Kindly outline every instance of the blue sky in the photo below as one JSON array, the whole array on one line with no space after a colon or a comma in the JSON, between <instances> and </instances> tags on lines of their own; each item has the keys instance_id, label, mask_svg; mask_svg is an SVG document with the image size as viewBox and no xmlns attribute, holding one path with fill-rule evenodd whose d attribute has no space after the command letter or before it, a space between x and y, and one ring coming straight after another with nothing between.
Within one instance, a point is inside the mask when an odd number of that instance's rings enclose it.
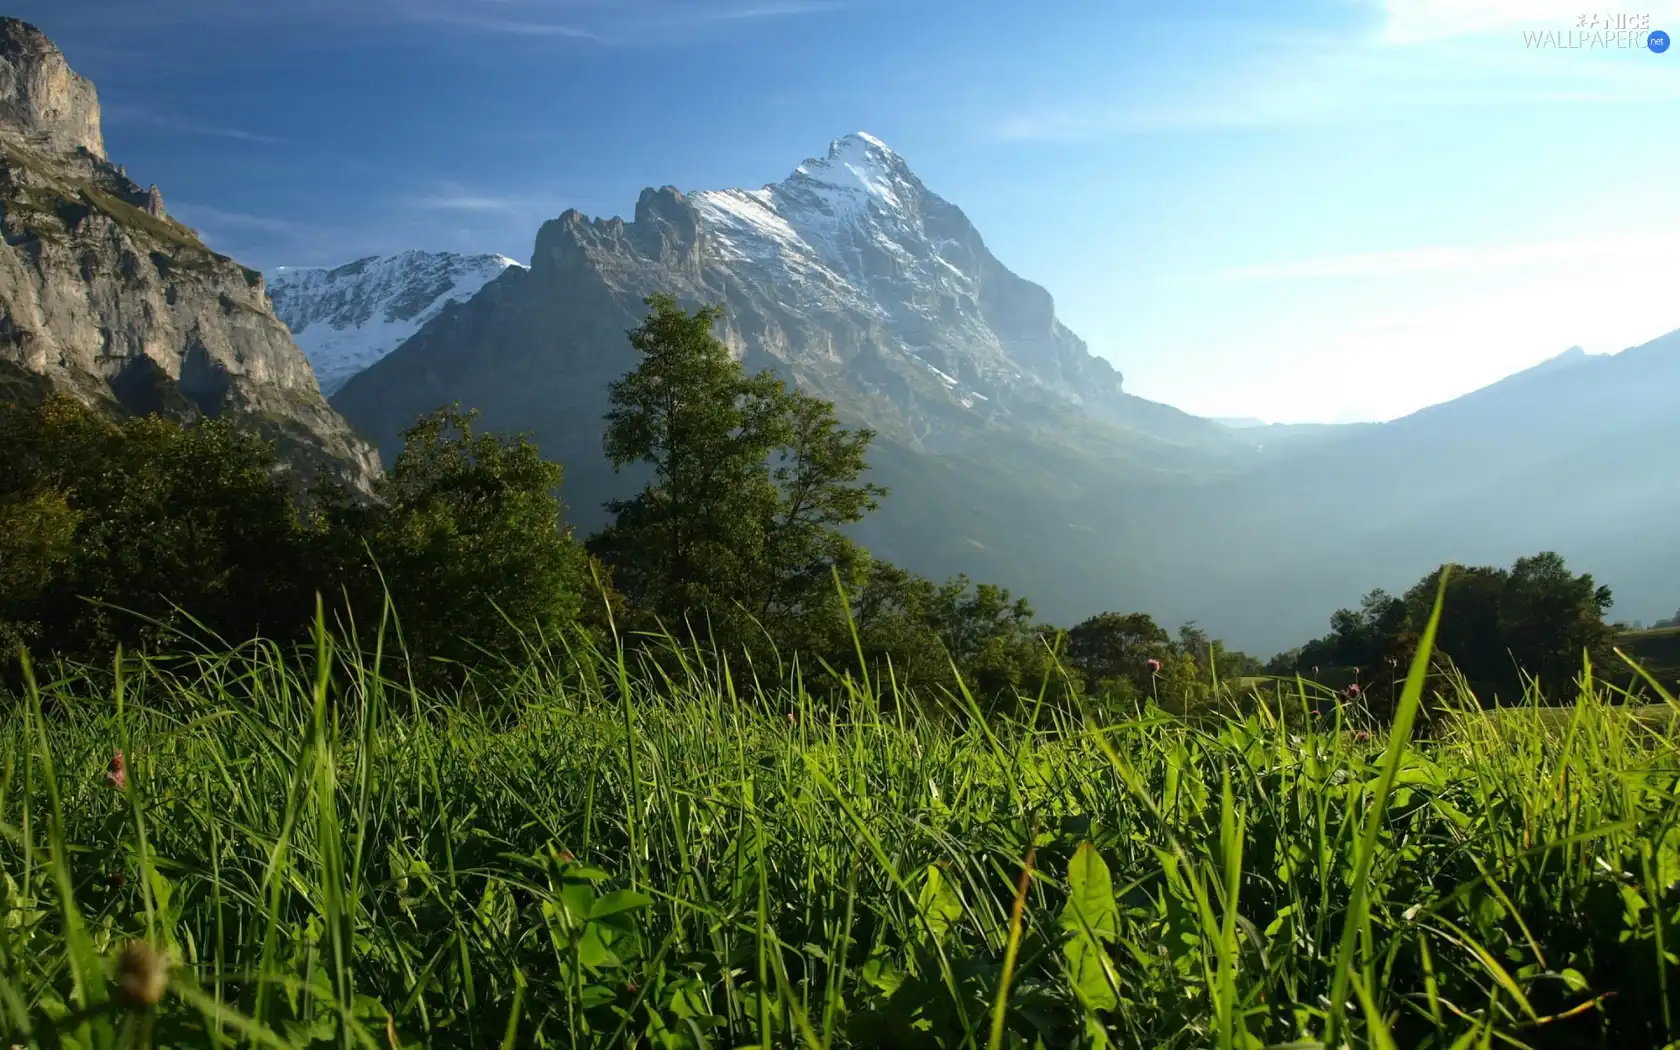
<instances>
[{"instance_id":1,"label":"blue sky","mask_svg":"<svg viewBox=\"0 0 1680 1050\"><path fill-rule=\"evenodd\" d=\"M781 178L841 133L867 129L894 146L932 189L963 207L1007 266L1051 289L1063 320L1124 372L1131 391L1199 412L1287 421L1389 418L1479 386L1577 344L1605 353L1680 327L1680 48L1537 46L1534 32L1581 33L1583 17L1649 16L1651 27L1680 30L1680 0L1595 9L1588 0L1260 0L1217 4L968 0L16 0L8 12L40 25L100 87L109 153L219 249L255 266L330 264L405 247L496 252L527 259L537 225L567 208L626 215L643 185L755 186Z\"/></svg>"}]
</instances>

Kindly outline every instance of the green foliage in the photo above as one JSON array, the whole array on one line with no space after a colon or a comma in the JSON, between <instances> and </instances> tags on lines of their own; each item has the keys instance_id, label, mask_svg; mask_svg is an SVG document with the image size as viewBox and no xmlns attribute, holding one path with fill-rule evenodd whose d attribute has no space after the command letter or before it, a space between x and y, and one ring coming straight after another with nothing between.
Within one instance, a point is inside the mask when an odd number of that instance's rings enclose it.
<instances>
[{"instance_id":1,"label":"green foliage","mask_svg":"<svg viewBox=\"0 0 1680 1050\"><path fill-rule=\"evenodd\" d=\"M588 561L565 529L557 496L562 473L528 442L473 432L471 415L447 408L419 422L373 504L331 487L318 492L306 518L301 517L268 445L217 419L182 427L154 416L114 423L69 398L53 398L31 408L8 408L0 417L0 642L70 657L101 661L120 645L150 649L259 638L294 644L309 638L316 594L366 628L380 623L390 599L401 620L405 649L428 682L461 678L450 662L502 666L564 636L583 613L604 620Z\"/></svg>"},{"instance_id":2,"label":"green foliage","mask_svg":"<svg viewBox=\"0 0 1680 1050\"><path fill-rule=\"evenodd\" d=\"M0 593L7 615L0 615L0 644L9 652L39 640L40 623L32 617L33 608L74 555L79 513L71 507L64 493L53 488L21 493L0 504Z\"/></svg>"},{"instance_id":3,"label":"green foliage","mask_svg":"<svg viewBox=\"0 0 1680 1050\"><path fill-rule=\"evenodd\" d=\"M1263 672L1260 663L1242 652L1230 651L1192 623L1181 625L1176 639L1146 614L1106 612L1088 619L1068 631L1068 665L1085 680L1088 692L1115 712L1134 711L1145 698L1166 710L1183 715L1236 696L1228 687Z\"/></svg>"},{"instance_id":4,"label":"green foliage","mask_svg":"<svg viewBox=\"0 0 1680 1050\"><path fill-rule=\"evenodd\" d=\"M1171 653L1171 638L1150 616L1141 613L1125 614L1106 612L1085 620L1068 632L1068 662L1091 682L1126 679L1138 694L1147 693L1154 675L1148 663L1152 659L1159 661Z\"/></svg>"},{"instance_id":5,"label":"green foliage","mask_svg":"<svg viewBox=\"0 0 1680 1050\"><path fill-rule=\"evenodd\" d=\"M861 587L852 593L851 623L856 629L855 645L869 675L925 690L925 695L959 695L965 689L979 702L1013 704L1048 685L1058 697L1072 691L1078 678L1064 673L1055 648L1058 631L1035 622L1031 604L997 585L975 584L962 575L940 584L886 563L871 562ZM848 667L854 665L853 638L846 633L827 642L830 665Z\"/></svg>"},{"instance_id":6,"label":"green foliage","mask_svg":"<svg viewBox=\"0 0 1680 1050\"><path fill-rule=\"evenodd\" d=\"M631 605L680 629L687 624L733 651L757 643L760 626L785 639L794 630L808 630L812 617L836 616L834 573L846 584L856 584L868 557L838 530L872 510L885 490L859 482L872 432L840 429L830 404L789 389L767 371L748 377L713 331L722 309L708 306L688 314L669 295L649 298L650 315L629 337L642 359L638 368L612 386L604 447L615 469L636 463L652 465L654 478L638 496L608 505L614 520L589 545L612 569Z\"/></svg>"},{"instance_id":7,"label":"green foliage","mask_svg":"<svg viewBox=\"0 0 1680 1050\"><path fill-rule=\"evenodd\" d=\"M1114 1010L1119 1004L1119 975L1110 953L1119 936L1120 911L1114 896L1111 871L1091 842L1082 842L1075 851L1067 871L1067 897L1058 923L1068 936L1063 947L1069 978L1082 1006L1097 1011Z\"/></svg>"},{"instance_id":8,"label":"green foliage","mask_svg":"<svg viewBox=\"0 0 1680 1050\"><path fill-rule=\"evenodd\" d=\"M1330 724L1288 726L1278 716L1303 699L1286 688L1248 716L1026 724L1007 715L956 725L879 682L820 720L782 716L821 707L794 677L753 686L726 680L704 651L687 651L680 677L642 677L618 650L581 654L599 668L571 685L525 675L514 688L519 724L463 711L342 649L302 676L272 646L251 646L166 669L128 657L118 690L74 670L13 699L0 722L0 1037L22 1046L735 1047L980 1047L995 1009L1001 1046L1055 1047L1661 1047L1680 1037L1680 972L1672 953L1680 886L1680 720L1631 710L1599 683L1554 715L1536 706L1483 714L1466 695L1448 732L1415 744L1400 725L1385 747ZM126 755L120 786L106 776L117 748Z\"/></svg>"},{"instance_id":9,"label":"green foliage","mask_svg":"<svg viewBox=\"0 0 1680 1050\"><path fill-rule=\"evenodd\" d=\"M1442 624L1438 647L1488 700L1523 696L1523 672L1536 675L1543 686L1554 685L1565 689L1580 669L1584 653L1599 659L1606 656L1612 632L1602 617L1612 602L1608 588L1595 586L1592 576L1571 574L1558 554L1546 553L1518 560L1510 570L1480 567L1455 572L1449 581L1446 599L1448 612ZM1407 628L1415 632L1440 575L1438 570L1406 594Z\"/></svg>"},{"instance_id":10,"label":"green foliage","mask_svg":"<svg viewBox=\"0 0 1680 1050\"><path fill-rule=\"evenodd\" d=\"M1566 695L1586 656L1601 665L1610 662L1614 630L1603 618L1611 603L1610 589L1597 585L1589 574L1573 574L1558 554L1547 552L1517 560L1511 568L1479 567L1457 569L1449 576L1437 650L1438 662L1460 673L1486 702L1522 697L1527 691L1527 675L1535 676L1543 688ZM1401 671L1414 652L1445 568L1430 574L1397 599L1378 589L1365 597L1359 610L1340 610L1331 618L1332 633L1272 663L1275 673L1301 671L1337 684L1356 684L1373 705L1383 710L1393 701Z\"/></svg>"},{"instance_id":11,"label":"green foliage","mask_svg":"<svg viewBox=\"0 0 1680 1050\"><path fill-rule=\"evenodd\" d=\"M179 632L203 629L236 641L269 631L283 637L307 624L310 601L304 581L304 540L291 499L274 478L273 450L222 421L209 420L185 429L153 417L112 424L70 398L56 397L30 408L8 407L0 416L0 517L6 524L0 546L0 570L9 585L0 597L0 617L12 638L42 641L61 652L95 657L121 645L159 644Z\"/></svg>"},{"instance_id":12,"label":"green foliage","mask_svg":"<svg viewBox=\"0 0 1680 1050\"><path fill-rule=\"evenodd\" d=\"M460 679L462 666L520 663L527 653L564 637L578 618L594 585L583 553L564 524L557 494L563 475L561 467L544 459L530 441L474 431L475 414L448 406L419 421L406 433L403 451L376 491L379 502L370 506L340 498L324 502L316 524L326 565L321 578L344 581L362 623L376 623L387 595L399 618L405 650L428 679Z\"/></svg>"}]
</instances>

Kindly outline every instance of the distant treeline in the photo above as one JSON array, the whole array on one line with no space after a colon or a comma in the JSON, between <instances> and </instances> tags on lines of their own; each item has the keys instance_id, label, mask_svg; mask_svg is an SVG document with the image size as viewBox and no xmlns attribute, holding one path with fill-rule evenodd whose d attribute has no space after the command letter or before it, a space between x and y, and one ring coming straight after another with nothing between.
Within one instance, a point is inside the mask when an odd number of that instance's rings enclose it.
<instances>
[{"instance_id":1,"label":"distant treeline","mask_svg":"<svg viewBox=\"0 0 1680 1050\"><path fill-rule=\"evenodd\" d=\"M650 317L629 335L641 364L612 386L604 450L615 468L642 464L653 478L634 498L609 504L610 524L584 541L573 535L562 510L563 471L526 439L477 431L474 414L448 406L416 422L372 501L325 482L296 499L271 446L215 419L184 427L152 417L115 422L67 397L0 409L0 642L8 652L107 662L119 646L156 653L263 638L306 646L321 611L337 637L368 646L382 623L410 673L429 686L488 681L586 638L643 647L656 659L660 634L700 641L742 671L799 663L813 680L834 672L891 677L901 686L942 688L988 705L1079 693L1117 703L1147 698L1182 711L1211 699L1221 685L1265 673L1323 678L1380 707L1403 674L1437 587L1435 573L1399 598L1372 591L1359 609L1336 612L1328 635L1264 664L1185 624L1173 634L1142 613L1103 613L1065 630L1038 621L1028 600L961 576L940 584L874 558L843 533L889 494L863 480L872 432L841 427L830 403L790 388L767 371L749 376L713 333L718 310L683 311L671 297L652 297ZM1583 651L1603 655L1609 647L1609 591L1544 553L1505 569L1461 569L1451 578L1440 652L1485 698L1521 696L1524 672L1563 685L1580 669Z\"/></svg>"}]
</instances>

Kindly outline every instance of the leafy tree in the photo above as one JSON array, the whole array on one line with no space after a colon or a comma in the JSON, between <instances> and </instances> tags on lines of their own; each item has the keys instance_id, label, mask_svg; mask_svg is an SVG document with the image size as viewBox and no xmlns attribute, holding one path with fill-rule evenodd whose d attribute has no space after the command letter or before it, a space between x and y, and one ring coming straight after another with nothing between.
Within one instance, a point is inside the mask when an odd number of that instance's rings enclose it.
<instances>
[{"instance_id":1,"label":"leafy tree","mask_svg":"<svg viewBox=\"0 0 1680 1050\"><path fill-rule=\"evenodd\" d=\"M1030 604L993 585L976 585L962 575L940 584L885 562L870 561L862 574L863 584L850 592L850 621L841 621L822 644L806 651L819 653L831 667L856 669L858 649L862 651L865 671L877 681L917 692L924 698L960 688L957 680L982 704L1014 703L1018 693L1034 698L1047 681L1051 697L1060 699L1077 680L1077 672L1069 672L1055 648L1060 631L1035 622Z\"/></svg>"},{"instance_id":2,"label":"leafy tree","mask_svg":"<svg viewBox=\"0 0 1680 1050\"><path fill-rule=\"evenodd\" d=\"M1150 696L1161 665L1173 652L1172 637L1147 614L1106 612L1087 619L1068 631L1068 661L1081 675L1092 692L1118 693L1128 696Z\"/></svg>"},{"instance_id":3,"label":"leafy tree","mask_svg":"<svg viewBox=\"0 0 1680 1050\"><path fill-rule=\"evenodd\" d=\"M1520 666L1540 680L1542 686L1568 685L1581 670L1584 653L1591 656L1602 666L1612 643L1613 632L1603 618L1614 602L1609 587L1596 585L1591 575L1570 573L1562 557L1552 551L1516 560L1506 577L1500 608L1500 628L1503 639Z\"/></svg>"},{"instance_id":4,"label":"leafy tree","mask_svg":"<svg viewBox=\"0 0 1680 1050\"><path fill-rule=\"evenodd\" d=\"M66 494L56 489L42 489L0 502L0 644L5 648L2 663L20 646L35 646L40 640L37 604L74 555L76 529L82 514L71 507Z\"/></svg>"},{"instance_id":5,"label":"leafy tree","mask_svg":"<svg viewBox=\"0 0 1680 1050\"><path fill-rule=\"evenodd\" d=\"M605 620L588 561L563 524L557 495L563 472L527 442L473 432L472 415L448 408L418 422L373 504L330 486L317 491L306 519L301 517L269 445L218 419L185 427L154 417L116 422L61 396L32 407L0 411L0 642L49 648L62 655L103 660L117 644L152 649L174 643L177 632L235 642L261 637L284 642L307 640L317 591L366 626L379 619L388 590L423 676L452 675L438 661L491 667L569 629L581 613Z\"/></svg>"},{"instance_id":6,"label":"leafy tree","mask_svg":"<svg viewBox=\"0 0 1680 1050\"><path fill-rule=\"evenodd\" d=\"M292 499L277 478L273 447L221 420L207 420L186 428L153 416L112 423L69 397L53 397L31 408L11 407L0 421L0 517L7 519L0 563L8 583L1 615L15 638L31 638L63 654L102 657L117 644L157 646L173 639L176 631L198 634L201 627L225 639L286 636L308 620L309 592L304 579L303 535Z\"/></svg>"},{"instance_id":7,"label":"leafy tree","mask_svg":"<svg viewBox=\"0 0 1680 1050\"><path fill-rule=\"evenodd\" d=\"M1485 700L1520 698L1529 675L1551 690L1569 685L1580 668L1583 652L1603 663L1614 631L1603 618L1611 603L1610 589L1596 585L1591 575L1572 573L1558 554L1547 552L1517 560L1511 568L1455 567L1450 575L1436 644L1437 664L1453 666ZM1359 610L1339 610L1331 619L1332 632L1273 664L1295 672L1318 668L1327 684L1358 684L1371 707L1381 709L1393 699L1432 610L1443 568L1431 573L1397 599L1380 590L1369 592Z\"/></svg>"},{"instance_id":8,"label":"leafy tree","mask_svg":"<svg viewBox=\"0 0 1680 1050\"><path fill-rule=\"evenodd\" d=\"M1358 685L1362 705L1379 716L1391 710L1400 689L1416 637L1409 624L1407 602L1378 588L1365 594L1358 609L1340 609L1332 615L1330 633L1270 662L1264 671L1276 675L1302 674L1322 684L1341 688Z\"/></svg>"},{"instance_id":9,"label":"leafy tree","mask_svg":"<svg viewBox=\"0 0 1680 1050\"><path fill-rule=\"evenodd\" d=\"M491 670L545 643L557 642L574 624L594 587L586 558L563 521L563 509L557 493L564 476L561 466L545 459L529 440L474 431L475 414L451 405L423 418L405 433L403 451L377 491L380 502L371 506L343 498L324 500L317 526L322 559L321 578L345 580L361 621L375 621L386 593L396 611L409 655L427 679L452 679L469 665Z\"/></svg>"},{"instance_id":10,"label":"leafy tree","mask_svg":"<svg viewBox=\"0 0 1680 1050\"><path fill-rule=\"evenodd\" d=\"M867 468L866 453L874 434L870 429L846 430L840 426L830 403L797 391L775 391L776 407L785 413L784 442L773 451L771 474L780 496L766 535L767 573L759 615L790 617L823 605L834 592L833 575L837 569L843 580L857 581L867 554L839 531L876 509L886 489L856 481Z\"/></svg>"},{"instance_id":11,"label":"leafy tree","mask_svg":"<svg viewBox=\"0 0 1680 1050\"><path fill-rule=\"evenodd\" d=\"M1035 624L1033 606L1024 598L1014 598L1008 590L992 584L974 584L961 574L939 587L933 611L933 624L945 647L976 694L994 702L1017 693L1035 694L1047 681L1054 686L1059 679L1049 644L1058 633L1052 626Z\"/></svg>"},{"instance_id":12,"label":"leafy tree","mask_svg":"<svg viewBox=\"0 0 1680 1050\"><path fill-rule=\"evenodd\" d=\"M1330 661L1339 666L1360 669L1374 668L1396 655L1396 643L1405 637L1407 628L1407 606L1405 601L1391 596L1383 589L1375 589L1365 595L1358 610L1340 610L1331 617L1332 627Z\"/></svg>"},{"instance_id":13,"label":"leafy tree","mask_svg":"<svg viewBox=\"0 0 1680 1050\"><path fill-rule=\"evenodd\" d=\"M851 622L856 631L855 646L861 650L865 668L878 681L891 681L903 687L953 686L952 662L935 616L941 593L937 583L886 562L874 561L867 566L861 585L850 592ZM834 667L854 666L856 657L849 650L855 643L843 624L825 646Z\"/></svg>"},{"instance_id":14,"label":"leafy tree","mask_svg":"<svg viewBox=\"0 0 1680 1050\"><path fill-rule=\"evenodd\" d=\"M713 332L722 308L705 306L689 314L669 295L648 298L649 317L628 336L641 357L639 367L611 386L605 449L616 470L635 462L651 465L654 479L635 497L607 504L614 520L589 545L611 568L630 602L677 628L703 613L712 636L732 649L757 639L752 617L784 637L808 632L811 620L836 617L835 572L850 586L860 585L868 558L838 530L874 509L885 490L859 482L872 432L841 429L828 403L789 389L768 371L748 376Z\"/></svg>"},{"instance_id":15,"label":"leafy tree","mask_svg":"<svg viewBox=\"0 0 1680 1050\"><path fill-rule=\"evenodd\" d=\"M1437 663L1451 662L1479 692L1511 694L1517 687L1518 667L1502 635L1501 608L1507 573L1498 567L1452 567L1435 648ZM1407 628L1422 628L1436 599L1442 568L1428 575L1406 592Z\"/></svg>"}]
</instances>

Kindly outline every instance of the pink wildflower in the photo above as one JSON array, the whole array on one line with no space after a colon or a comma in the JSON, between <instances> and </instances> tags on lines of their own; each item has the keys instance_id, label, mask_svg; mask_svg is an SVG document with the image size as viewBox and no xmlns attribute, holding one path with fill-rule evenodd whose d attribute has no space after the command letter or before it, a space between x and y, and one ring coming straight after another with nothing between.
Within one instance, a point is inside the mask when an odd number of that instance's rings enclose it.
<instances>
[{"instance_id":1,"label":"pink wildflower","mask_svg":"<svg viewBox=\"0 0 1680 1050\"><path fill-rule=\"evenodd\" d=\"M1359 686L1356 684L1350 684L1346 690L1346 694L1351 697L1359 696L1361 691Z\"/></svg>"},{"instance_id":2,"label":"pink wildflower","mask_svg":"<svg viewBox=\"0 0 1680 1050\"><path fill-rule=\"evenodd\" d=\"M1162 664L1158 659L1150 658L1145 662L1152 674L1158 674L1161 670Z\"/></svg>"},{"instance_id":3,"label":"pink wildflower","mask_svg":"<svg viewBox=\"0 0 1680 1050\"><path fill-rule=\"evenodd\" d=\"M113 787L119 790L125 790L127 781L125 758L122 750L115 750L111 762L111 767L106 776L108 783Z\"/></svg>"}]
</instances>

